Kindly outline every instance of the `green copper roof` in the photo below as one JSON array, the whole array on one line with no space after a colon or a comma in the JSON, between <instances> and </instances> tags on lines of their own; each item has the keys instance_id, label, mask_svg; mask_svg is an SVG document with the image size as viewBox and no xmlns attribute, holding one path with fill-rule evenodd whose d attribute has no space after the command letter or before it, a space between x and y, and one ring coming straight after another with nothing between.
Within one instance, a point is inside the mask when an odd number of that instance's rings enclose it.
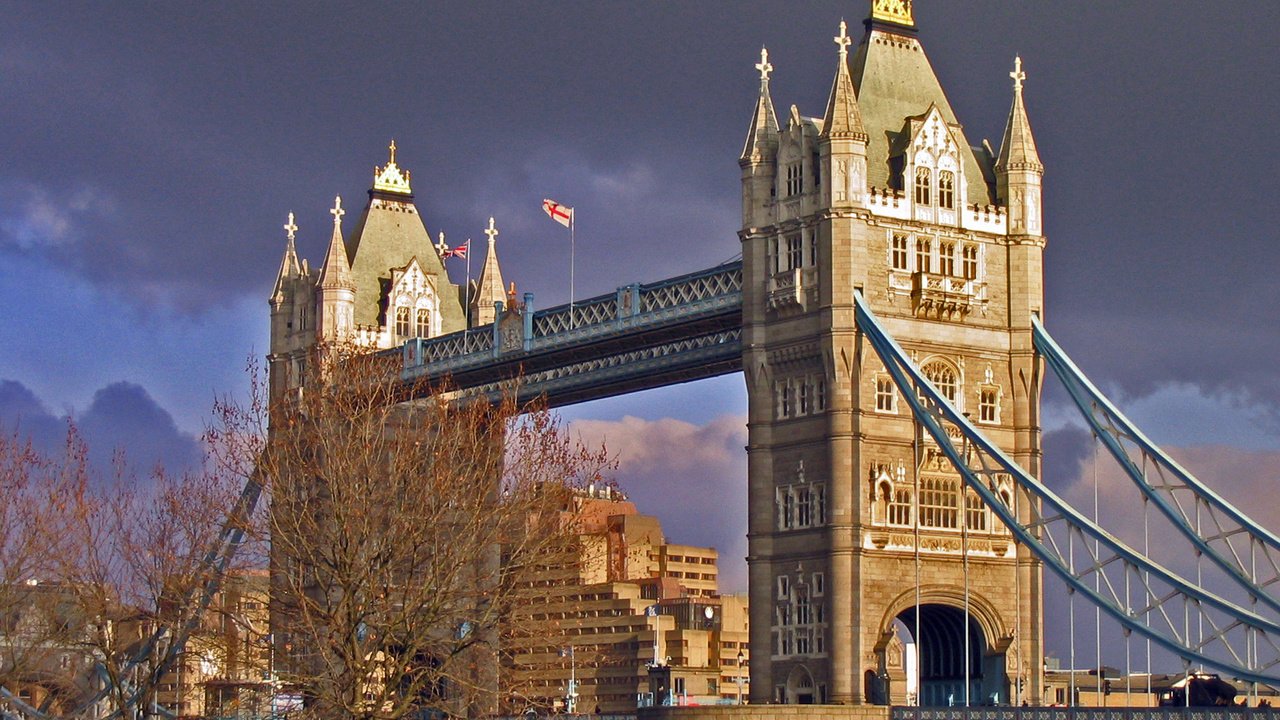
<instances>
[{"instance_id":1,"label":"green copper roof","mask_svg":"<svg viewBox=\"0 0 1280 720\"><path fill-rule=\"evenodd\" d=\"M857 101L868 140L868 179L871 185L879 187L901 187L901 178L891 178L892 168L901 168L901 162L892 162L890 153L898 153L908 139L901 136L909 118L923 115L935 103L947 123L958 124L955 115L919 42L912 34L890 32L879 26L868 29L851 60L851 75L857 91ZM967 187L968 202L984 204L992 201L993 194L987 183L991 173L990 160L983 151L981 158L965 139L962 131L956 130Z\"/></svg>"},{"instance_id":2,"label":"green copper roof","mask_svg":"<svg viewBox=\"0 0 1280 720\"><path fill-rule=\"evenodd\" d=\"M457 287L450 284L444 267L410 195L400 195L371 191L370 198L348 244L351 274L356 286L356 303L353 321L359 325L382 326L386 324L386 295L390 287L392 268L405 268L414 257L425 274L435 277L440 306L442 333L464 330L465 322Z\"/></svg>"}]
</instances>

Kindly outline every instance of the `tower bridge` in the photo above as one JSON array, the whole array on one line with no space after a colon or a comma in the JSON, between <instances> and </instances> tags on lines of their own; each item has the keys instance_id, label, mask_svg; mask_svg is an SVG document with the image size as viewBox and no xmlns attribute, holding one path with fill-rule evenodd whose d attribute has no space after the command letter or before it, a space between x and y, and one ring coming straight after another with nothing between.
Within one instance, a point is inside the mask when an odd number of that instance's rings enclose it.
<instances>
[{"instance_id":1,"label":"tower bridge","mask_svg":"<svg viewBox=\"0 0 1280 720\"><path fill-rule=\"evenodd\" d=\"M822 113L775 112L767 49L755 64L760 84L741 156L741 260L659 282L622 285L613 293L543 310L502 281L493 218L480 277L460 288L445 273L446 244L433 244L394 156L376 172L368 203L349 238L343 236L338 206L327 259L316 271L299 264L290 239L272 297L271 391L286 393L315 343L341 338L402 357L405 379L446 378L462 393L494 396L518 381L519 392L561 405L741 371L748 397L748 520L752 703L964 704L1044 702L1044 570L1122 629L1190 662L1253 682L1280 682L1277 611L1270 584L1280 575L1280 542L1158 451L1079 373L1044 329L1042 165L1023 98L1027 75L1015 57L1007 121L997 148L967 136L929 62L908 1L874 0L858 40L843 21L835 28L831 88ZM1117 539L1042 485L1040 397L1047 369L1064 382L1099 436L1152 504L1181 529L1191 551L1216 566L1235 593L1218 594L1165 568ZM915 677L908 677L903 638L916 647Z\"/></svg>"},{"instance_id":2,"label":"tower bridge","mask_svg":"<svg viewBox=\"0 0 1280 720\"><path fill-rule=\"evenodd\" d=\"M274 399L296 387L312 347L338 339L401 355L406 379L448 377L461 393L494 394L518 378L520 391L561 405L741 371L748 395L748 520L752 703L919 704L1050 703L1043 686L1045 569L1124 631L1154 643L1177 658L1251 682L1280 684L1280 541L1156 448L1085 378L1044 329L1041 163L1023 99L1025 72L1015 58L1008 118L998 148L968 138L929 63L908 1L875 0L857 45L844 21L837 28L830 94L821 115L774 111L768 52L761 50L758 89L740 162L742 259L660 282L626 284L609 294L542 310L503 283L492 218L485 262L475 282L453 284L443 264L449 247L432 241L395 154L378 170L356 228L344 237L341 201L335 201L331 239L323 262L313 269L296 255L292 216L271 303L270 387ZM1065 384L1093 431L1142 492L1233 590L1189 580L1122 542L1041 484L1041 394L1047 370ZM231 523L224 544L209 560L220 563L237 545ZM903 632L917 649L914 679L904 661Z\"/></svg>"}]
</instances>

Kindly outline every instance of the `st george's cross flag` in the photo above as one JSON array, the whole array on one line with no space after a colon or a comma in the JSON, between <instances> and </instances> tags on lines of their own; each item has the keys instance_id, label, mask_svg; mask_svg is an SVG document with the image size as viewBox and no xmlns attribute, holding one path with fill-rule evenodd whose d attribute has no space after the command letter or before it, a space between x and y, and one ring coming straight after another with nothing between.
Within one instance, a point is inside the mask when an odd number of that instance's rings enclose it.
<instances>
[{"instance_id":1,"label":"st george's cross flag","mask_svg":"<svg viewBox=\"0 0 1280 720\"><path fill-rule=\"evenodd\" d=\"M552 219L566 227L570 227L572 223L574 210L570 207L564 206L550 199L544 199L543 205L543 209L548 215Z\"/></svg>"}]
</instances>

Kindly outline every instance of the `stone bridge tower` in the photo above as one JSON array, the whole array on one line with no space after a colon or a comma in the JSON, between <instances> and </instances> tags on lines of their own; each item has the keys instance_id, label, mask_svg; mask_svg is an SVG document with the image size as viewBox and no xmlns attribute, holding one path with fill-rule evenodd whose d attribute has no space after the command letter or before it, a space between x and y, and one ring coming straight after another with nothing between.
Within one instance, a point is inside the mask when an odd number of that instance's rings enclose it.
<instances>
[{"instance_id":1,"label":"stone bridge tower","mask_svg":"<svg viewBox=\"0 0 1280 720\"><path fill-rule=\"evenodd\" d=\"M918 658L921 704L963 703L982 704L1040 700L1043 650L1041 568L1010 536L917 429L908 408L854 322L854 293L860 291L934 384L1033 475L1040 475L1039 369L1031 345L1031 317L1042 312L1041 166L1023 106L1021 62L1015 65L1012 107L999 151L967 139L923 51L909 0L875 0L861 40L854 50L843 21L838 28L834 79L823 117L805 117L793 105L779 123L770 97L768 56L761 51L759 96L742 156L744 299L743 365L749 396L749 540L752 702L796 703L903 703L915 687L914 658ZM1027 502L1012 486L1002 489L1015 505Z\"/></svg>"}]
</instances>

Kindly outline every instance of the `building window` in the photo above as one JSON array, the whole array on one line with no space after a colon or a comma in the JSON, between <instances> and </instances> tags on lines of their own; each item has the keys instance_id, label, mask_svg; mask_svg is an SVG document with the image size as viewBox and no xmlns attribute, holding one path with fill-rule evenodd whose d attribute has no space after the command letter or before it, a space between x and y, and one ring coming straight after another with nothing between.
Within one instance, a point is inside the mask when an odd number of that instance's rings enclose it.
<instances>
[{"instance_id":1,"label":"building window","mask_svg":"<svg viewBox=\"0 0 1280 720\"><path fill-rule=\"evenodd\" d=\"M939 274L950 276L955 275L955 243L945 242L940 244L939 253L939 262L940 260Z\"/></svg>"},{"instance_id":2,"label":"building window","mask_svg":"<svg viewBox=\"0 0 1280 720\"><path fill-rule=\"evenodd\" d=\"M802 483L778 487L776 491L776 501L778 516L777 525L780 530L802 529L823 526L826 520L825 485Z\"/></svg>"},{"instance_id":3,"label":"building window","mask_svg":"<svg viewBox=\"0 0 1280 720\"><path fill-rule=\"evenodd\" d=\"M812 501L811 492L808 487L800 487L796 493L796 508L797 514L796 519L798 527L809 527L812 523Z\"/></svg>"},{"instance_id":4,"label":"building window","mask_svg":"<svg viewBox=\"0 0 1280 720\"><path fill-rule=\"evenodd\" d=\"M803 243L800 235L793 235L786 238L787 246L787 269L790 270L801 267L803 259Z\"/></svg>"},{"instance_id":5,"label":"building window","mask_svg":"<svg viewBox=\"0 0 1280 720\"><path fill-rule=\"evenodd\" d=\"M979 400L979 421L983 423L999 423L999 392L998 388L992 387L985 387L980 389Z\"/></svg>"},{"instance_id":6,"label":"building window","mask_svg":"<svg viewBox=\"0 0 1280 720\"><path fill-rule=\"evenodd\" d=\"M800 383L799 390L799 414L804 415L809 414L812 410L811 388L808 382L807 381Z\"/></svg>"},{"instance_id":7,"label":"building window","mask_svg":"<svg viewBox=\"0 0 1280 720\"><path fill-rule=\"evenodd\" d=\"M945 209L954 209L954 188L955 176L953 172L949 171L941 171L939 174L939 190L938 194L939 206Z\"/></svg>"},{"instance_id":8,"label":"building window","mask_svg":"<svg viewBox=\"0 0 1280 720\"><path fill-rule=\"evenodd\" d=\"M931 170L927 167L917 167L915 174L915 203L921 205L929 205L931 201Z\"/></svg>"},{"instance_id":9,"label":"building window","mask_svg":"<svg viewBox=\"0 0 1280 720\"><path fill-rule=\"evenodd\" d=\"M416 337L424 338L430 336L430 312L426 309L418 309L416 313Z\"/></svg>"},{"instance_id":10,"label":"building window","mask_svg":"<svg viewBox=\"0 0 1280 720\"><path fill-rule=\"evenodd\" d=\"M977 278L978 262L978 247L975 245L966 245L963 249L963 275L966 279L973 280Z\"/></svg>"},{"instance_id":11,"label":"building window","mask_svg":"<svg viewBox=\"0 0 1280 720\"><path fill-rule=\"evenodd\" d=\"M790 588L789 577L785 575L781 575L777 577L777 583L778 599L788 599L790 595Z\"/></svg>"},{"instance_id":12,"label":"building window","mask_svg":"<svg viewBox=\"0 0 1280 720\"><path fill-rule=\"evenodd\" d=\"M953 404L956 402L958 385L955 371L946 363L939 361L935 361L925 365L922 369L925 376L945 399Z\"/></svg>"},{"instance_id":13,"label":"building window","mask_svg":"<svg viewBox=\"0 0 1280 720\"><path fill-rule=\"evenodd\" d=\"M888 523L892 525L907 526L911 525L911 492L903 487L893 490L888 509Z\"/></svg>"},{"instance_id":14,"label":"building window","mask_svg":"<svg viewBox=\"0 0 1280 720\"><path fill-rule=\"evenodd\" d=\"M818 259L819 249L817 239L816 237L811 237L809 244L809 265L815 268L818 264Z\"/></svg>"},{"instance_id":15,"label":"building window","mask_svg":"<svg viewBox=\"0 0 1280 720\"><path fill-rule=\"evenodd\" d=\"M798 161L788 165L786 172L786 197L798 195L802 192L803 184L802 168L801 163Z\"/></svg>"},{"instance_id":16,"label":"building window","mask_svg":"<svg viewBox=\"0 0 1280 720\"><path fill-rule=\"evenodd\" d=\"M958 528L958 483L955 479L937 478L921 478L920 483L920 525L924 527L954 529Z\"/></svg>"},{"instance_id":17,"label":"building window","mask_svg":"<svg viewBox=\"0 0 1280 720\"><path fill-rule=\"evenodd\" d=\"M880 375L876 376L875 407L876 411L881 412L891 413L896 411L895 404L895 389L891 378L884 375Z\"/></svg>"},{"instance_id":18,"label":"building window","mask_svg":"<svg viewBox=\"0 0 1280 720\"><path fill-rule=\"evenodd\" d=\"M395 334L399 337L408 337L410 333L410 310L408 307L400 306L396 308L395 321Z\"/></svg>"},{"instance_id":19,"label":"building window","mask_svg":"<svg viewBox=\"0 0 1280 720\"><path fill-rule=\"evenodd\" d=\"M983 531L987 531L987 515L985 507L982 501L975 493L966 490L966 522L969 530Z\"/></svg>"},{"instance_id":20,"label":"building window","mask_svg":"<svg viewBox=\"0 0 1280 720\"><path fill-rule=\"evenodd\" d=\"M795 513L795 496L791 491L786 491L782 499L783 505L781 523L783 529L790 529L794 527Z\"/></svg>"},{"instance_id":21,"label":"building window","mask_svg":"<svg viewBox=\"0 0 1280 720\"><path fill-rule=\"evenodd\" d=\"M895 233L892 239L891 263L894 270L900 270L904 271L908 269L908 239L906 235Z\"/></svg>"},{"instance_id":22,"label":"building window","mask_svg":"<svg viewBox=\"0 0 1280 720\"><path fill-rule=\"evenodd\" d=\"M781 414L784 418L793 416L794 411L794 404L793 391L790 383L784 382L781 386Z\"/></svg>"},{"instance_id":23,"label":"building window","mask_svg":"<svg viewBox=\"0 0 1280 720\"><path fill-rule=\"evenodd\" d=\"M926 273L930 272L931 268L931 242L929 238L917 238L916 243L916 271Z\"/></svg>"},{"instance_id":24,"label":"building window","mask_svg":"<svg viewBox=\"0 0 1280 720\"><path fill-rule=\"evenodd\" d=\"M814 596L821 597L824 593L824 583L825 581L824 574L820 572L815 572L812 577L812 587Z\"/></svg>"}]
</instances>

